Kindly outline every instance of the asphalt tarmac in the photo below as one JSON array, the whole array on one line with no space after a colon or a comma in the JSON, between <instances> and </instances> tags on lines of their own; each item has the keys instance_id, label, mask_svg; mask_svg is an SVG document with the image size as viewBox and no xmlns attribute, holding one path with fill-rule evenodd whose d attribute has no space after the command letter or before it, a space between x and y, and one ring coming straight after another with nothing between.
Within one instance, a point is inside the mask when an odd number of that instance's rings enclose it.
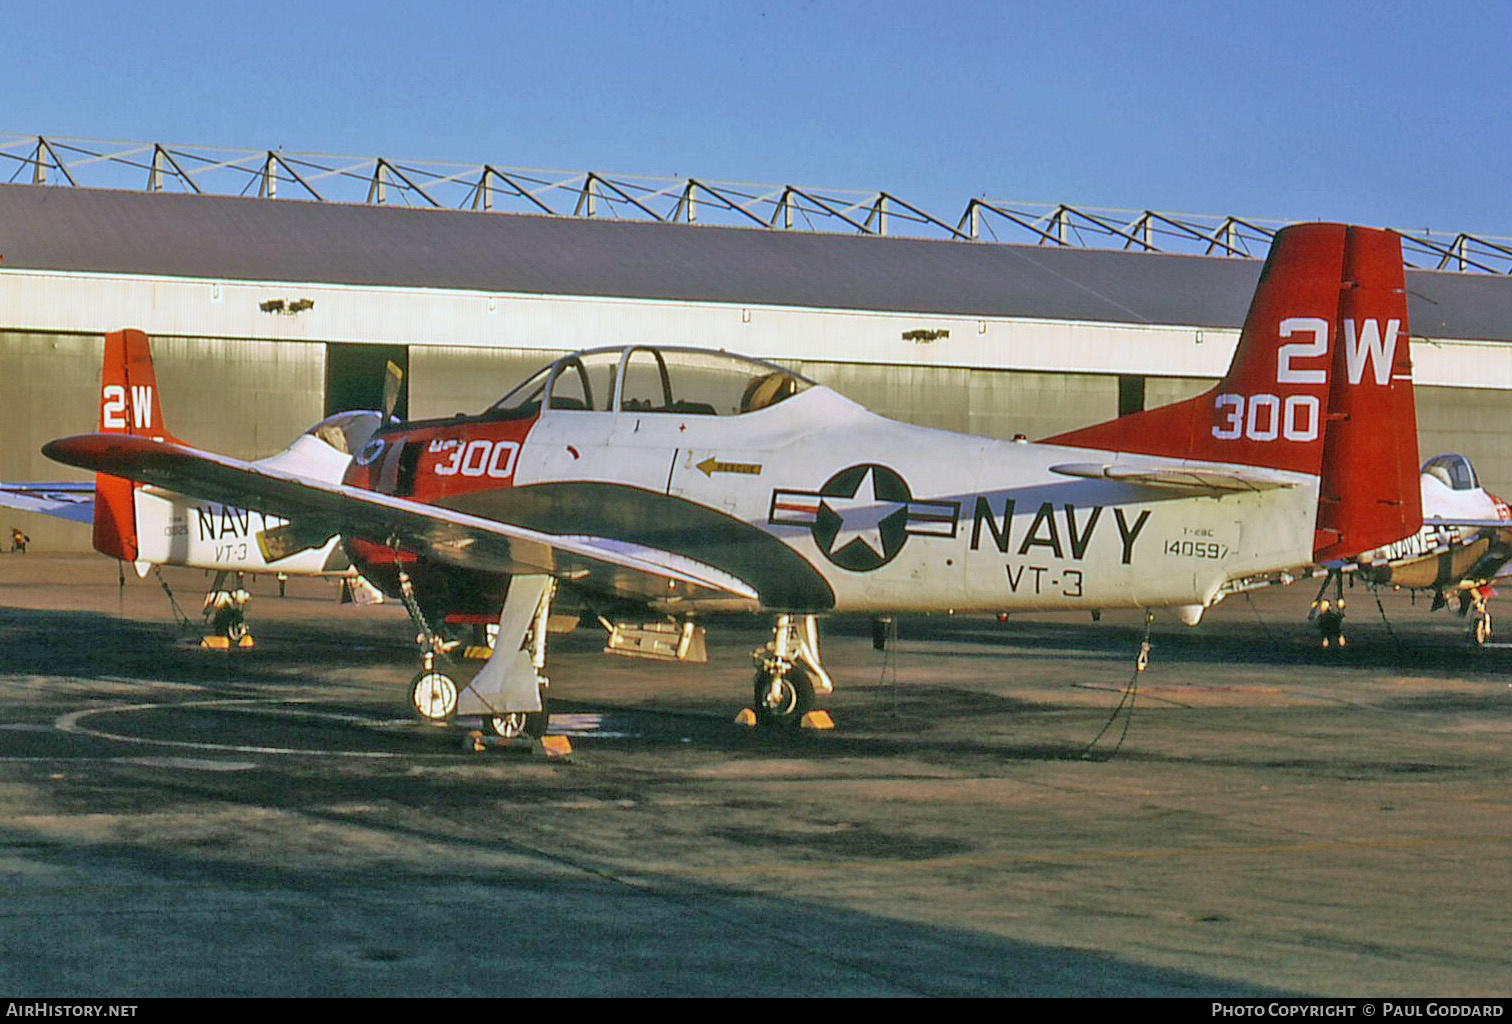
<instances>
[{"instance_id":1,"label":"asphalt tarmac","mask_svg":"<svg viewBox=\"0 0 1512 1024\"><path fill-rule=\"evenodd\" d=\"M1305 617L1315 584L1227 600L1193 630L1163 612L1152 623L1150 664L1126 697L1144 627L1141 614L903 620L891 654L876 653L866 621L825 622L824 661L837 680L833 731L773 737L732 724L750 694L750 652L765 639L755 619L712 623L708 665L663 665L602 655L603 631L585 628L552 642L553 732L569 735L573 758L555 763L527 744L466 752L458 734L409 721L402 700L417 659L401 608L340 606L324 581L253 582L251 651L201 651L156 579L119 581L114 562L46 555L0 555L0 992L8 997L301 996L1507 996L1512 993L1512 749L1512 650L1469 646L1464 621L1398 595L1350 590L1345 649L1323 651ZM204 573L164 571L179 608L197 620Z\"/></svg>"}]
</instances>

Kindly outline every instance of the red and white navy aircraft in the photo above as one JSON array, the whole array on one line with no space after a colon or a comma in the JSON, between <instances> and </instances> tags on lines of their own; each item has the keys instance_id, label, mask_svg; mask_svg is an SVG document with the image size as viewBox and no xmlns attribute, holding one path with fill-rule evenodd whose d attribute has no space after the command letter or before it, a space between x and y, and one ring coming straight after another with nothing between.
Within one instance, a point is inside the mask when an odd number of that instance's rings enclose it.
<instances>
[{"instance_id":1,"label":"red and white navy aircraft","mask_svg":"<svg viewBox=\"0 0 1512 1024\"><path fill-rule=\"evenodd\" d=\"M259 510L211 501L98 473L94 482L0 483L0 505L92 524L94 548L102 554L133 564L140 577L162 564L217 571L217 578L205 602L205 618L231 641L248 642L243 612L246 592L226 581L247 573L340 578L354 599L367 604L383 597L356 573L336 537L322 538L315 545L294 550L288 545L267 542L270 529L276 537L288 528L285 520ZM130 329L105 335L98 423L98 433L172 440L163 425L159 391L147 336ZM383 416L379 411L334 414L304 431L287 449L254 465L320 473L338 481L351 453L374 436Z\"/></svg>"},{"instance_id":2,"label":"red and white navy aircraft","mask_svg":"<svg viewBox=\"0 0 1512 1024\"><path fill-rule=\"evenodd\" d=\"M564 355L477 415L381 426L352 457L250 463L199 450L164 435L100 433L55 440L43 452L62 462L288 520L268 534L291 550L338 536L365 578L402 598L428 638L436 615L471 613L498 621L494 652L473 678L463 679L434 642L410 693L415 712L434 721L479 718L505 734L542 719L547 618L553 606L586 608L609 620L649 611L665 620L681 654L704 616L721 611L772 615L773 639L758 656L754 708L764 723L793 723L834 686L820 659L816 619L822 615L1177 607L1191 622L1237 578L1356 556L1415 534L1421 525L1414 409L1400 240L1388 231L1309 223L1278 232L1225 379L1205 395L1033 443L1001 441L895 423L781 367L722 353L643 344Z\"/></svg>"},{"instance_id":3,"label":"red and white navy aircraft","mask_svg":"<svg viewBox=\"0 0 1512 1024\"><path fill-rule=\"evenodd\" d=\"M1420 531L1397 542L1364 553L1346 566L1368 582L1433 592L1433 610L1447 606L1452 596L1457 599L1462 617L1473 609L1471 635L1477 643L1486 643L1493 627L1488 603L1494 579L1507 573L1512 560L1512 513L1506 501L1482 488L1469 458L1453 453L1434 456L1421 466L1420 489L1424 521Z\"/></svg>"}]
</instances>

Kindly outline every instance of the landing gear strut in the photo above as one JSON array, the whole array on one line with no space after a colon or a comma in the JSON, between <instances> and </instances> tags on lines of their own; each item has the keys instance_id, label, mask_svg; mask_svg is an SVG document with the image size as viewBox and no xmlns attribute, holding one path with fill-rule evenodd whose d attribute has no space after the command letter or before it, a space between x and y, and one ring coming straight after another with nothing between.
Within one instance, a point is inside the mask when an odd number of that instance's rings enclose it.
<instances>
[{"instance_id":1,"label":"landing gear strut","mask_svg":"<svg viewBox=\"0 0 1512 1024\"><path fill-rule=\"evenodd\" d=\"M1320 633L1323 648L1334 646L1341 648L1348 643L1343 635L1343 623L1345 615L1345 603L1342 591L1342 574L1336 570L1330 570L1312 605L1308 620L1315 622ZM1332 582L1336 589L1336 598L1333 604L1323 597Z\"/></svg>"},{"instance_id":2,"label":"landing gear strut","mask_svg":"<svg viewBox=\"0 0 1512 1024\"><path fill-rule=\"evenodd\" d=\"M443 726L458 717L481 718L484 730L497 738L543 737L549 719L543 690L550 684L544 674L549 610L555 581L545 575L513 577L502 609L493 650L482 668L466 684L459 687L449 653L457 643L441 639L429 626L416 601L408 574L400 571L400 589L407 609L420 631L423 667L410 686L410 708L422 721Z\"/></svg>"},{"instance_id":3,"label":"landing gear strut","mask_svg":"<svg viewBox=\"0 0 1512 1024\"><path fill-rule=\"evenodd\" d=\"M1488 602L1489 593L1482 593L1483 588L1476 587L1463 592L1460 597L1460 614L1467 617L1473 608L1474 615L1471 621L1470 636L1477 645L1484 645L1488 640L1492 631L1492 620Z\"/></svg>"},{"instance_id":4,"label":"landing gear strut","mask_svg":"<svg viewBox=\"0 0 1512 1024\"><path fill-rule=\"evenodd\" d=\"M245 620L245 610L251 596L245 588L243 574L238 572L233 586L226 585L230 574L227 570L220 570L217 574L211 589L206 595L202 610L203 617L214 638L213 646L252 646L250 632ZM213 644L208 637L205 643Z\"/></svg>"},{"instance_id":5,"label":"landing gear strut","mask_svg":"<svg viewBox=\"0 0 1512 1024\"><path fill-rule=\"evenodd\" d=\"M820 664L816 616L796 615L778 615L772 642L752 653L757 669L753 685L753 705L756 725L777 728L794 728L804 723L805 717L814 711L815 696L828 696L833 690L833 682Z\"/></svg>"}]
</instances>

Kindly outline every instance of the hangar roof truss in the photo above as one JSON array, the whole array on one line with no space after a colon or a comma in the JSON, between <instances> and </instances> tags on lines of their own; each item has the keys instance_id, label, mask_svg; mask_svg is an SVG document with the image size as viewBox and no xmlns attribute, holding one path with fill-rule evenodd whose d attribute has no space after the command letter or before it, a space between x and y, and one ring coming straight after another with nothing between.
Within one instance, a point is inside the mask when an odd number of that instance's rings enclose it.
<instances>
[{"instance_id":1,"label":"hangar roof truss","mask_svg":"<svg viewBox=\"0 0 1512 1024\"><path fill-rule=\"evenodd\" d=\"M24 183L435 208L878 235L899 234L912 237L1251 258L1262 256L1284 221L971 198L958 218L939 217L889 192L534 169L370 157L88 140L45 136L0 134L0 182ZM1512 239L1423 230L1401 232L1409 267L1512 275Z\"/></svg>"}]
</instances>

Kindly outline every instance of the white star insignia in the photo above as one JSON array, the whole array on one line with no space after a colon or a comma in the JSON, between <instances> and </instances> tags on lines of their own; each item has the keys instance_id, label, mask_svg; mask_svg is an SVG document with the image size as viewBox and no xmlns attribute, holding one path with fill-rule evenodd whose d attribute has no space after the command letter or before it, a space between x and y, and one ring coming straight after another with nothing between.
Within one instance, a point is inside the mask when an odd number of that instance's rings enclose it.
<instances>
[{"instance_id":1,"label":"white star insignia","mask_svg":"<svg viewBox=\"0 0 1512 1024\"><path fill-rule=\"evenodd\" d=\"M869 467L865 476L859 481L853 494L848 497L821 496L821 503L841 518L841 523L835 540L831 547L831 552L839 551L858 538L880 557L887 557L880 529L881 523L901 509L906 508L906 503L878 498L874 470Z\"/></svg>"}]
</instances>

